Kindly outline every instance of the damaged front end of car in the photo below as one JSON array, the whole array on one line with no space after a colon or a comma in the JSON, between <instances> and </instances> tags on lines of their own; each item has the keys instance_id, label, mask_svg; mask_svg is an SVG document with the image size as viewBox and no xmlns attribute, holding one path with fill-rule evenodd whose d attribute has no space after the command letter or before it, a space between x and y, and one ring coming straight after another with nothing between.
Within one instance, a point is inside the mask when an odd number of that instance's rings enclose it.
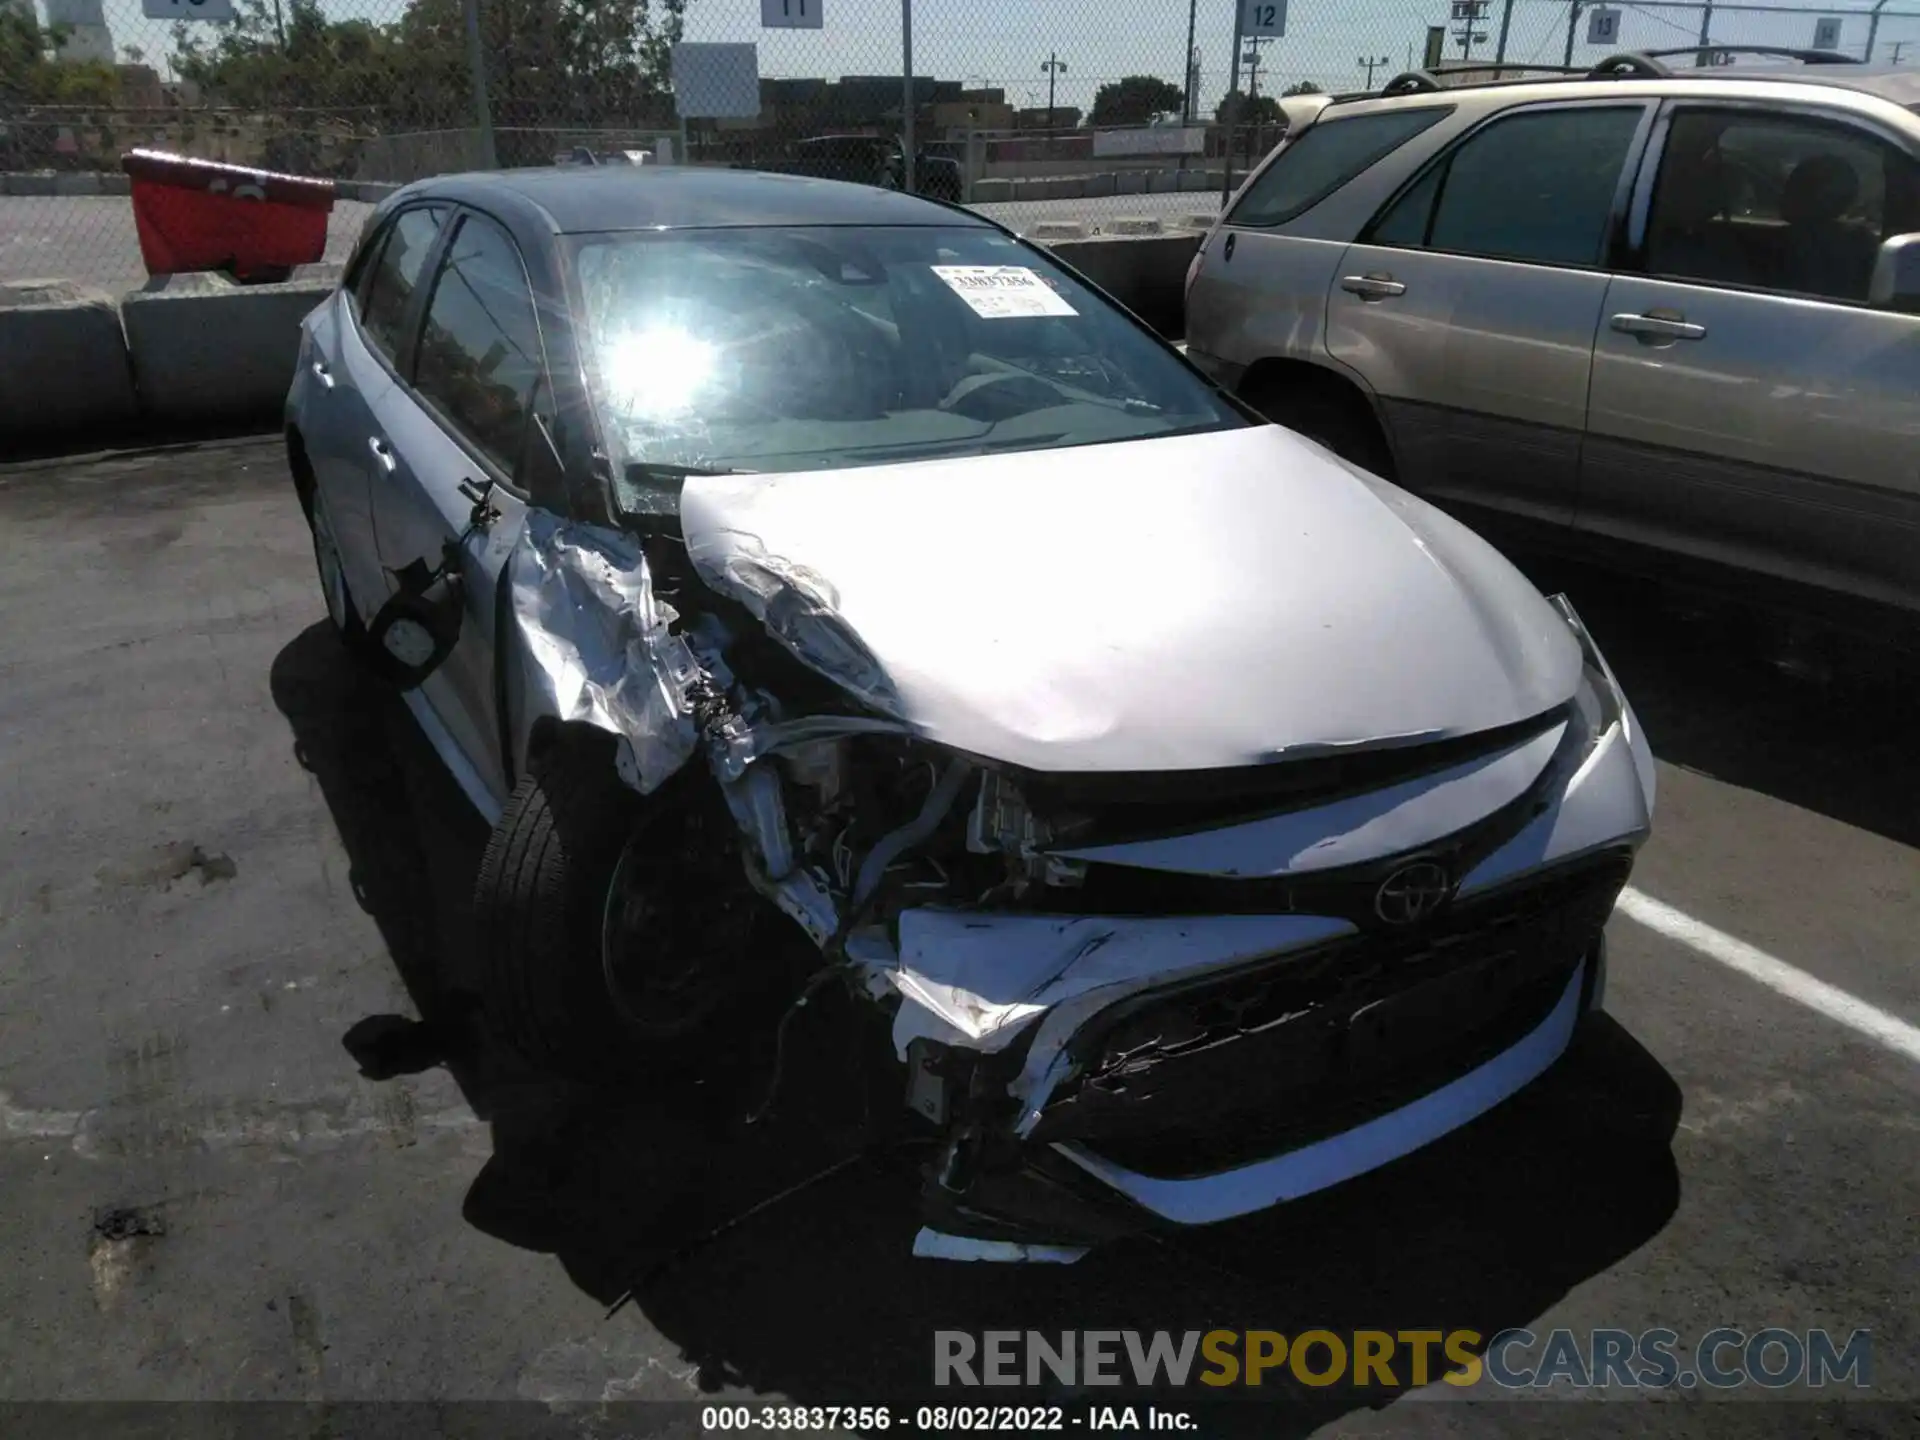
<instances>
[{"instance_id":1,"label":"damaged front end of car","mask_svg":"<svg viewBox=\"0 0 1920 1440\"><path fill-rule=\"evenodd\" d=\"M940 1258L1072 1261L1093 1244L1156 1226L1215 1222L1321 1189L1407 1153L1492 1107L1554 1062L1604 985L1603 926L1651 821L1652 765L1630 707L1569 606L1554 602L1581 651L1579 686L1565 701L1493 729L1380 743L1305 746L1250 765L1202 770L1054 773L948 747L929 737L841 610L830 581L738 532L683 538L676 521L622 533L533 515L509 571L514 632L525 669L515 745L524 753L535 716L587 724L616 737L620 781L650 796L690 764L708 770L734 823L747 881L810 937L829 976L888 1014L905 1109L936 1138L915 1253Z\"/></svg>"}]
</instances>

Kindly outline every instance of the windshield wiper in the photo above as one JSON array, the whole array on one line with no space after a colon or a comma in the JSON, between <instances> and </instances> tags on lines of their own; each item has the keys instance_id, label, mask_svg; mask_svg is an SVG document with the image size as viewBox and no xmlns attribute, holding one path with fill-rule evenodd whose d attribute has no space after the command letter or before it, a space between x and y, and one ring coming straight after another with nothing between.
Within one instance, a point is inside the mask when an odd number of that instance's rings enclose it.
<instances>
[{"instance_id":1,"label":"windshield wiper","mask_svg":"<svg viewBox=\"0 0 1920 1440\"><path fill-rule=\"evenodd\" d=\"M680 480L690 477L700 477L758 473L750 470L727 467L714 467L645 461L628 461L625 465L625 477L632 483L641 484Z\"/></svg>"}]
</instances>

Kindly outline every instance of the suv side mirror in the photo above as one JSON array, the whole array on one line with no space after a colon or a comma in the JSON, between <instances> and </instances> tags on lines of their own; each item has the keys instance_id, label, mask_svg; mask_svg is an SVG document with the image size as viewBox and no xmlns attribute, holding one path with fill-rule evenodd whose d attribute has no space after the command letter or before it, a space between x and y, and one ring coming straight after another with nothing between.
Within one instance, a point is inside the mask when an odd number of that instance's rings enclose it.
<instances>
[{"instance_id":1,"label":"suv side mirror","mask_svg":"<svg viewBox=\"0 0 1920 1440\"><path fill-rule=\"evenodd\" d=\"M1920 315L1920 234L1911 233L1890 237L1880 246L1870 280L1868 300L1873 307Z\"/></svg>"}]
</instances>

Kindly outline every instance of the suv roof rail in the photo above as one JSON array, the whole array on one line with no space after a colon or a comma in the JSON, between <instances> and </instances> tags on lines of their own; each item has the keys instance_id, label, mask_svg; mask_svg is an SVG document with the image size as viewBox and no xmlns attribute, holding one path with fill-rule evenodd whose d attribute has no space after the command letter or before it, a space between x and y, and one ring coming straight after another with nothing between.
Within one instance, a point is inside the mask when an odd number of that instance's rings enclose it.
<instances>
[{"instance_id":1,"label":"suv roof rail","mask_svg":"<svg viewBox=\"0 0 1920 1440\"><path fill-rule=\"evenodd\" d=\"M1470 85L1518 83L1528 76L1541 74L1560 77L1585 76L1586 67L1490 61L1484 64L1465 64L1447 67L1442 73L1420 68L1394 75L1379 91L1352 97L1369 98L1426 93L1452 88L1462 88L1454 77L1469 74L1486 74L1487 80L1466 82Z\"/></svg>"},{"instance_id":2,"label":"suv roof rail","mask_svg":"<svg viewBox=\"0 0 1920 1440\"><path fill-rule=\"evenodd\" d=\"M1709 43L1705 45L1682 46L1617 53L1602 60L1588 72L1591 78L1655 78L1671 76L1676 72L1663 61L1669 57L1692 55L1698 57L1728 56L1728 60L1706 59L1708 67L1729 63L1733 55L1752 55L1796 60L1807 65L1840 64L1862 64L1857 58L1836 51L1774 46Z\"/></svg>"}]
</instances>

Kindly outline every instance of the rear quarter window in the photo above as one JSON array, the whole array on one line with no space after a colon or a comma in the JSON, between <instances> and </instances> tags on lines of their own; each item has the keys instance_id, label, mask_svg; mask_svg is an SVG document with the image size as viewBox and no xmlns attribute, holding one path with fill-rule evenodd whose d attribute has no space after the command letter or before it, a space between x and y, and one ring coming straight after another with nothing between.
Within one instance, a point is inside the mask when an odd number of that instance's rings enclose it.
<instances>
[{"instance_id":1,"label":"rear quarter window","mask_svg":"<svg viewBox=\"0 0 1920 1440\"><path fill-rule=\"evenodd\" d=\"M1429 106L1394 110L1318 122L1289 144L1249 186L1228 216L1228 224L1255 227L1278 225L1301 214L1450 113L1451 106Z\"/></svg>"}]
</instances>

